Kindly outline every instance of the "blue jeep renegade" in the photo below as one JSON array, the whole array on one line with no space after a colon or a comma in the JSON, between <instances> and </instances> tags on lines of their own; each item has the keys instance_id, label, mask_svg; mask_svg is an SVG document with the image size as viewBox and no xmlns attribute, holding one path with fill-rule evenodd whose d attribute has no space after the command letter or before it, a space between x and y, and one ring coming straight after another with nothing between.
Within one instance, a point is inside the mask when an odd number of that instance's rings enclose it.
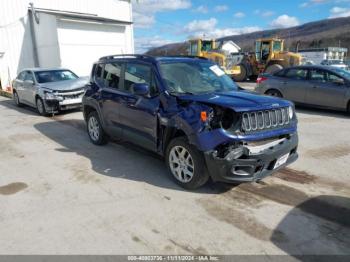
<instances>
[{"instance_id":1,"label":"blue jeep renegade","mask_svg":"<svg viewBox=\"0 0 350 262\"><path fill-rule=\"evenodd\" d=\"M167 167L177 183L187 189L192 189L202 186L211 177L213 181L234 182L246 182L260 180L296 160L298 140L297 131L297 120L293 104L288 101L272 97L259 95L240 89L217 65L206 59L190 57L153 57L142 55L105 56L93 65L91 79L83 99L83 110L89 136L93 143L99 145L105 144L110 137L129 141L164 156Z\"/></svg>"}]
</instances>

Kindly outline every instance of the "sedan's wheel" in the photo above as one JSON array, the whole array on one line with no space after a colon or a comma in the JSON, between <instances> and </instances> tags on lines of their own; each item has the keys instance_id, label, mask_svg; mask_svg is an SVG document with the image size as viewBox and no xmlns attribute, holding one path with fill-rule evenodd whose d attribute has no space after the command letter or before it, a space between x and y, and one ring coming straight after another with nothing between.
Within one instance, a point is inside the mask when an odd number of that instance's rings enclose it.
<instances>
[{"instance_id":1,"label":"sedan's wheel","mask_svg":"<svg viewBox=\"0 0 350 262\"><path fill-rule=\"evenodd\" d=\"M37 98L36 101L37 110L40 115L44 116L48 115L47 114L43 100L41 98Z\"/></svg>"},{"instance_id":2,"label":"sedan's wheel","mask_svg":"<svg viewBox=\"0 0 350 262\"><path fill-rule=\"evenodd\" d=\"M13 99L17 107L18 105L18 107L22 106L22 103L21 105L19 97L16 91L15 93L14 91L13 95Z\"/></svg>"},{"instance_id":3,"label":"sedan's wheel","mask_svg":"<svg viewBox=\"0 0 350 262\"><path fill-rule=\"evenodd\" d=\"M277 97L278 97L282 98L283 97L281 93L277 90L273 89L274 90L268 90L266 93L266 95Z\"/></svg>"},{"instance_id":4,"label":"sedan's wheel","mask_svg":"<svg viewBox=\"0 0 350 262\"><path fill-rule=\"evenodd\" d=\"M98 115L96 111L90 113L87 119L87 129L89 137L92 142L97 145L102 145L107 143L107 137L100 123L100 121Z\"/></svg>"},{"instance_id":5,"label":"sedan's wheel","mask_svg":"<svg viewBox=\"0 0 350 262\"><path fill-rule=\"evenodd\" d=\"M186 139L184 137L180 137L172 140L169 145L166 152L166 162L169 170L172 175L175 179L178 184L187 189L195 189L205 184L209 177L208 173L202 153L198 151L195 147L187 143Z\"/></svg>"}]
</instances>

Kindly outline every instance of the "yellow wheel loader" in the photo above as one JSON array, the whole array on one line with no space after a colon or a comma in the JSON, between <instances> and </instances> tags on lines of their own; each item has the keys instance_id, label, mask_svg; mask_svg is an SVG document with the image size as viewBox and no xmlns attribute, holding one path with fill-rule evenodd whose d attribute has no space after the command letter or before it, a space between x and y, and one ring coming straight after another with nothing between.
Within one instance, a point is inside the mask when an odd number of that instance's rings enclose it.
<instances>
[{"instance_id":1,"label":"yellow wheel loader","mask_svg":"<svg viewBox=\"0 0 350 262\"><path fill-rule=\"evenodd\" d=\"M218 48L218 43L213 39L207 40L198 38L200 39L193 39L189 41L190 45L189 50L189 55L192 56L204 57L216 63L224 70L227 75L231 76L240 74L240 66L238 66L236 62L233 61L230 54Z\"/></svg>"},{"instance_id":2,"label":"yellow wheel loader","mask_svg":"<svg viewBox=\"0 0 350 262\"><path fill-rule=\"evenodd\" d=\"M240 68L239 73L231 75L235 81L244 81L248 78L256 78L259 74L264 72L269 73L273 73L287 67L293 66L300 65L302 61L302 57L300 54L284 51L284 40L276 38L268 38L264 39L260 39L255 42L255 53L244 53L238 54L235 56L239 56L239 61L237 64Z\"/></svg>"}]
</instances>

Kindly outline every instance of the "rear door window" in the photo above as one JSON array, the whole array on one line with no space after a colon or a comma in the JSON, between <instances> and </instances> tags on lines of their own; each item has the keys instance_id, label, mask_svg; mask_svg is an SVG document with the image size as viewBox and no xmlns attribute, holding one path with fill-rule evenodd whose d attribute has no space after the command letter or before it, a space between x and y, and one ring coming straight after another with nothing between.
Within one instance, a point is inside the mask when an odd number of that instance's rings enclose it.
<instances>
[{"instance_id":1,"label":"rear door window","mask_svg":"<svg viewBox=\"0 0 350 262\"><path fill-rule=\"evenodd\" d=\"M105 64L102 76L104 83L104 87L115 89L120 89L121 83L121 79L122 63L109 63Z\"/></svg>"},{"instance_id":2,"label":"rear door window","mask_svg":"<svg viewBox=\"0 0 350 262\"><path fill-rule=\"evenodd\" d=\"M325 73L323 70L317 69L312 69L310 72L310 80L316 82L326 82Z\"/></svg>"},{"instance_id":3,"label":"rear door window","mask_svg":"<svg viewBox=\"0 0 350 262\"><path fill-rule=\"evenodd\" d=\"M24 81L33 81L34 83L34 78L32 73L30 71L26 71L25 74Z\"/></svg>"}]
</instances>

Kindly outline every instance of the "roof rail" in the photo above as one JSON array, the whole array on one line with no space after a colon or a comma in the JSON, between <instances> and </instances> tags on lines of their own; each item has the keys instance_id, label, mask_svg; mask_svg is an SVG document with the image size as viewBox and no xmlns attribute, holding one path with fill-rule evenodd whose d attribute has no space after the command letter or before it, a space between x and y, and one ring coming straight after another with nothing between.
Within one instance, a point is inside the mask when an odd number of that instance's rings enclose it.
<instances>
[{"instance_id":1,"label":"roof rail","mask_svg":"<svg viewBox=\"0 0 350 262\"><path fill-rule=\"evenodd\" d=\"M120 57L127 57L144 58L152 58L152 56L147 55L131 54L116 54L118 55L113 55L105 56L100 58L99 61L106 60L108 60Z\"/></svg>"},{"instance_id":2,"label":"roof rail","mask_svg":"<svg viewBox=\"0 0 350 262\"><path fill-rule=\"evenodd\" d=\"M209 60L208 58L200 56L184 55L165 55L163 56L158 56L161 57L172 57L176 58L176 57L191 58L195 58L205 60Z\"/></svg>"}]
</instances>

